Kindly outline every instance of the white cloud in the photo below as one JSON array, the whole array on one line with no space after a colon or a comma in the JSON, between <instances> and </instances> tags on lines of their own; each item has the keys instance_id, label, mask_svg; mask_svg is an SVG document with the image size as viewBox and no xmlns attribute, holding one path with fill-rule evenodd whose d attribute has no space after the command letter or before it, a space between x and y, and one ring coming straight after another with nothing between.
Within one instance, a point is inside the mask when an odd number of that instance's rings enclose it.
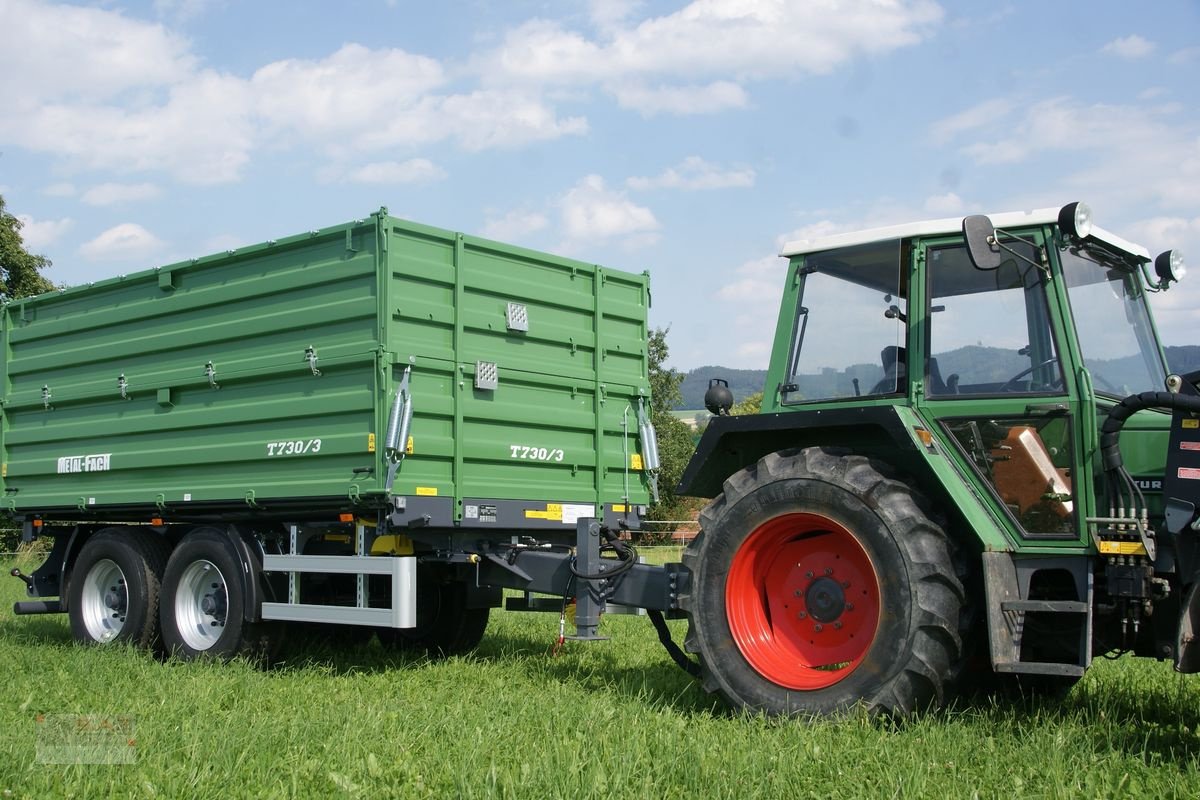
<instances>
[{"instance_id":1,"label":"white cloud","mask_svg":"<svg viewBox=\"0 0 1200 800\"><path fill-rule=\"evenodd\" d=\"M942 8L931 0L848 0L844 2L802 3L791 0L695 0L671 14L632 20L633 5L617 1L592 4L592 18L602 34L596 39L544 18L531 20L507 32L499 48L477 58L476 69L489 83L522 82L538 86L598 86L614 94L621 105L645 113L703 113L741 107L748 103L741 84L753 79L794 78L806 74L824 74L860 55L885 53L921 42L943 19Z\"/></svg>"},{"instance_id":2,"label":"white cloud","mask_svg":"<svg viewBox=\"0 0 1200 800\"><path fill-rule=\"evenodd\" d=\"M980 103L959 113L938 121L930 127L935 141L944 142L958 135L981 128L986 128L994 125L996 121L1008 115L1014 109L1014 103L1008 99L994 98Z\"/></svg>"},{"instance_id":3,"label":"white cloud","mask_svg":"<svg viewBox=\"0 0 1200 800\"><path fill-rule=\"evenodd\" d=\"M1154 52L1156 45L1137 34L1133 34L1126 37L1118 38L1109 42L1103 46L1102 52L1129 60L1139 59L1148 56Z\"/></svg>"},{"instance_id":4,"label":"white cloud","mask_svg":"<svg viewBox=\"0 0 1200 800\"><path fill-rule=\"evenodd\" d=\"M431 182L446 178L446 172L428 159L417 158L401 162L391 161L369 163L346 174L344 179L349 182L371 184L401 184Z\"/></svg>"},{"instance_id":5,"label":"white cloud","mask_svg":"<svg viewBox=\"0 0 1200 800\"><path fill-rule=\"evenodd\" d=\"M925 201L924 208L928 213L941 217L957 216L964 213L965 205L962 199L956 194L952 192L928 197Z\"/></svg>"},{"instance_id":6,"label":"white cloud","mask_svg":"<svg viewBox=\"0 0 1200 800\"><path fill-rule=\"evenodd\" d=\"M1147 201L1167 210L1195 206L1195 187L1200 181L1200 130L1196 124L1178 120L1176 107L1093 104L1088 106L1069 98L1060 97L1016 107L1010 115L996 120L995 128L1008 132L1006 138L968 141L961 148L981 166L1009 166L1048 153L1066 153L1079 167L1078 171L1056 181L1055 192L1071 191L1072 196L1088 197L1092 206L1133 210ZM1057 199L1040 198L1038 202L1051 205L1062 200L1059 194Z\"/></svg>"},{"instance_id":7,"label":"white cloud","mask_svg":"<svg viewBox=\"0 0 1200 800\"><path fill-rule=\"evenodd\" d=\"M95 206L108 206L138 201L157 197L160 193L159 188L151 183L128 184L112 183L104 183L91 188L83 193L80 199L87 204Z\"/></svg>"},{"instance_id":8,"label":"white cloud","mask_svg":"<svg viewBox=\"0 0 1200 800\"><path fill-rule=\"evenodd\" d=\"M215 235L205 240L203 247L205 253L213 253L226 252L237 249L252 242L247 241L244 237L235 234L225 233Z\"/></svg>"},{"instance_id":9,"label":"white cloud","mask_svg":"<svg viewBox=\"0 0 1200 800\"><path fill-rule=\"evenodd\" d=\"M55 243L74 225L73 220L69 218L63 218L55 220L36 220L27 215L19 214L15 216L21 224L20 235L26 248L32 252L36 252Z\"/></svg>"},{"instance_id":10,"label":"white cloud","mask_svg":"<svg viewBox=\"0 0 1200 800\"><path fill-rule=\"evenodd\" d=\"M651 88L636 83L615 85L610 89L621 107L635 110L648 117L661 113L683 115L721 112L729 109L745 107L748 103L746 92L738 84L727 81L719 81L702 86L659 86Z\"/></svg>"},{"instance_id":11,"label":"white cloud","mask_svg":"<svg viewBox=\"0 0 1200 800\"><path fill-rule=\"evenodd\" d=\"M179 22L186 22L200 17L215 5L223 4L223 0L154 0L153 5L155 12L161 17L169 17Z\"/></svg>"},{"instance_id":12,"label":"white cloud","mask_svg":"<svg viewBox=\"0 0 1200 800\"><path fill-rule=\"evenodd\" d=\"M1200 60L1200 47L1189 47L1177 51L1170 56L1168 60L1173 64L1178 65L1185 65Z\"/></svg>"},{"instance_id":13,"label":"white cloud","mask_svg":"<svg viewBox=\"0 0 1200 800\"><path fill-rule=\"evenodd\" d=\"M682 162L653 177L630 177L626 182L629 187L636 190L644 190L664 188L694 190L750 187L754 185L756 175L753 169L746 167L731 169L723 169L696 156L689 156Z\"/></svg>"},{"instance_id":14,"label":"white cloud","mask_svg":"<svg viewBox=\"0 0 1200 800\"><path fill-rule=\"evenodd\" d=\"M798 73L826 73L860 53L883 53L916 43L944 17L940 6L928 0L903 3L886 0L851 0L839 3L799 3L788 0L696 0L673 13L608 31L604 41L594 41L551 21L533 20L507 33L501 48L489 57L492 72L511 78L565 84L609 81L633 76L668 75L693 78L713 74L759 77L794 76Z\"/></svg>"},{"instance_id":15,"label":"white cloud","mask_svg":"<svg viewBox=\"0 0 1200 800\"><path fill-rule=\"evenodd\" d=\"M441 65L433 59L396 49L373 50L357 44L347 44L328 57L318 60L289 59L270 63L257 70L250 81L257 101L257 110L272 132L294 134L298 131L311 138L354 135L410 108L429 92L447 80Z\"/></svg>"},{"instance_id":16,"label":"white cloud","mask_svg":"<svg viewBox=\"0 0 1200 800\"><path fill-rule=\"evenodd\" d=\"M484 225L482 236L503 241L516 241L546 228L549 222L546 216L540 212L523 210L512 210L499 217L489 216Z\"/></svg>"},{"instance_id":17,"label":"white cloud","mask_svg":"<svg viewBox=\"0 0 1200 800\"><path fill-rule=\"evenodd\" d=\"M172 88L163 103L138 106L75 104L46 104L24 115L0 116L0 140L13 142L32 151L54 154L81 168L129 171L166 170L185 183L214 184L238 179L254 145L254 132L249 115L254 103L241 80L205 71Z\"/></svg>"},{"instance_id":18,"label":"white cloud","mask_svg":"<svg viewBox=\"0 0 1200 800\"><path fill-rule=\"evenodd\" d=\"M215 184L239 180L255 152L312 144L343 164L362 153L450 140L466 150L508 147L587 132L586 118L559 116L534 87L492 87L457 93L438 93L449 82L444 67L434 59L392 48L373 49L350 43L323 58L281 60L264 65L247 78L200 68L187 41L158 25L132 20L113 10L47 5L26 0L0 0L0 14L19 23L0 27L0 74L21 75L21 81L0 83L0 101L9 112L0 117L0 142L51 155L74 170L162 171L187 184ZM186 10L192 0L162 4L159 11Z\"/></svg>"},{"instance_id":19,"label":"white cloud","mask_svg":"<svg viewBox=\"0 0 1200 800\"><path fill-rule=\"evenodd\" d=\"M742 263L734 272L733 280L718 288L716 294L722 301L737 301L765 304L769 298L777 297L781 289L782 273L787 261L776 256L767 256Z\"/></svg>"},{"instance_id":20,"label":"white cloud","mask_svg":"<svg viewBox=\"0 0 1200 800\"><path fill-rule=\"evenodd\" d=\"M589 0L589 15L593 24L602 29L611 29L628 18L643 5L643 0Z\"/></svg>"},{"instance_id":21,"label":"white cloud","mask_svg":"<svg viewBox=\"0 0 1200 800\"><path fill-rule=\"evenodd\" d=\"M95 238L83 244L79 249L80 254L90 260L100 261L115 260L142 260L162 249L164 243L143 227L135 223L123 223L104 231Z\"/></svg>"},{"instance_id":22,"label":"white cloud","mask_svg":"<svg viewBox=\"0 0 1200 800\"><path fill-rule=\"evenodd\" d=\"M53 5L33 0L0 0L0 73L21 79L0 81L0 101L9 113L72 98L85 98L92 102L108 99L126 90L170 86L192 74L196 61L184 39L157 25L127 18L118 11L67 5Z\"/></svg>"},{"instance_id":23,"label":"white cloud","mask_svg":"<svg viewBox=\"0 0 1200 800\"><path fill-rule=\"evenodd\" d=\"M456 138L464 148L475 151L523 145L532 142L559 138L563 136L585 134L588 129L587 119L580 117L558 118L554 110L537 97L520 91L479 90L465 95L453 95L428 102L422 123L435 130L442 127Z\"/></svg>"},{"instance_id":24,"label":"white cloud","mask_svg":"<svg viewBox=\"0 0 1200 800\"><path fill-rule=\"evenodd\" d=\"M660 226L652 211L629 200L623 193L608 189L600 176L588 175L565 194L560 205L564 230L569 238L576 241L616 238L639 234L648 234L658 230Z\"/></svg>"},{"instance_id":25,"label":"white cloud","mask_svg":"<svg viewBox=\"0 0 1200 800\"><path fill-rule=\"evenodd\" d=\"M58 182L47 186L42 191L43 194L54 197L72 197L76 195L77 191L76 187L71 182Z\"/></svg>"}]
</instances>

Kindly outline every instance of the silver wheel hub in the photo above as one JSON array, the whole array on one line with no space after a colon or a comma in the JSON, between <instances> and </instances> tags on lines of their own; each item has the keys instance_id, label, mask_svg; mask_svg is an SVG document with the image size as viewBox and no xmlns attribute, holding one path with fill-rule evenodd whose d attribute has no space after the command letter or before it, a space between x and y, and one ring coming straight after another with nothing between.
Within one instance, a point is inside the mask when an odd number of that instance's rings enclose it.
<instances>
[{"instance_id":1,"label":"silver wheel hub","mask_svg":"<svg viewBox=\"0 0 1200 800\"><path fill-rule=\"evenodd\" d=\"M96 642L103 643L115 639L123 629L128 610L128 595L125 575L119 566L110 559L101 559L92 565L84 577L80 614L89 635Z\"/></svg>"},{"instance_id":2,"label":"silver wheel hub","mask_svg":"<svg viewBox=\"0 0 1200 800\"><path fill-rule=\"evenodd\" d=\"M225 578L217 566L208 560L200 559L188 565L181 576L174 600L175 619L180 634L186 644L195 651L205 651L212 647L222 636L228 613L228 596Z\"/></svg>"}]
</instances>

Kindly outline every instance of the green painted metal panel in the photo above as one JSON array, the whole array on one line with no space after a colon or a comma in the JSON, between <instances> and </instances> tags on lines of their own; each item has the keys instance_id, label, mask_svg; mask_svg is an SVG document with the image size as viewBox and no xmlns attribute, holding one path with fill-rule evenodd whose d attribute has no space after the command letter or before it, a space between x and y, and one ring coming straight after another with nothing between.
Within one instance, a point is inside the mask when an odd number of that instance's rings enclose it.
<instances>
[{"instance_id":1,"label":"green painted metal panel","mask_svg":"<svg viewBox=\"0 0 1200 800\"><path fill-rule=\"evenodd\" d=\"M368 219L11 304L2 312L4 505L17 512L62 511L99 515L120 509L238 509L285 500L320 508L386 501L385 432L395 392L408 368L414 409L410 452L399 466L395 494L605 503L647 501L646 475L630 469L640 451L634 408L648 392L646 346L647 278L393 219L383 212ZM496 366L495 388L475 388L478 362Z\"/></svg>"}]
</instances>

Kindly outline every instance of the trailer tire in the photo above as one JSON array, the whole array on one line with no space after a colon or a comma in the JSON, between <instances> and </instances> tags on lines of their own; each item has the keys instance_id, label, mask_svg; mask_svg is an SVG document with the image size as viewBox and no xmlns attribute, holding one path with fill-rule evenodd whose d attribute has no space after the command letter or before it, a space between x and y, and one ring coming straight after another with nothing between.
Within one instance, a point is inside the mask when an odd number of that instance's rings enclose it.
<instances>
[{"instance_id":1,"label":"trailer tire","mask_svg":"<svg viewBox=\"0 0 1200 800\"><path fill-rule=\"evenodd\" d=\"M159 593L170 549L168 543L157 534L133 528L111 527L98 531L84 543L72 567L67 596L68 615L73 637L80 643L92 645L125 642L150 649L159 640Z\"/></svg>"},{"instance_id":2,"label":"trailer tire","mask_svg":"<svg viewBox=\"0 0 1200 800\"><path fill-rule=\"evenodd\" d=\"M412 628L379 628L377 632L382 644L404 651L422 651L435 658L463 654L474 650L483 638L488 623L490 609L468 607L468 588L465 582L432 565L418 564L416 601L417 625Z\"/></svg>"},{"instance_id":3,"label":"trailer tire","mask_svg":"<svg viewBox=\"0 0 1200 800\"><path fill-rule=\"evenodd\" d=\"M244 615L246 599L243 578L244 568L237 549L223 530L203 526L187 534L171 554L163 579L160 614L164 644L168 653L188 661L205 657L226 660L241 656L263 661L271 656L275 626L267 622L247 622Z\"/></svg>"},{"instance_id":4,"label":"trailer tire","mask_svg":"<svg viewBox=\"0 0 1200 800\"><path fill-rule=\"evenodd\" d=\"M705 690L718 693L735 707L772 715L830 716L862 707L872 714L901 715L945 702L944 688L961 661L960 613L965 593L953 566L949 537L922 509L928 504L914 489L891 477L888 465L840 449L813 447L770 454L726 480L723 493L700 514L701 531L683 556L692 573L691 588L683 602L690 621L685 647L699 656Z\"/></svg>"}]
</instances>

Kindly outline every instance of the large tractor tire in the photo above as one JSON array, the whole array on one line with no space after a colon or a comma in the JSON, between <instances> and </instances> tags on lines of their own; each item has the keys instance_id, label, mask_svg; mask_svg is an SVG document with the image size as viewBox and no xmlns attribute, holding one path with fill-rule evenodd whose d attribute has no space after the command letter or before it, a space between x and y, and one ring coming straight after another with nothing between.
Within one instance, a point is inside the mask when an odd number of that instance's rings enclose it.
<instances>
[{"instance_id":1,"label":"large tractor tire","mask_svg":"<svg viewBox=\"0 0 1200 800\"><path fill-rule=\"evenodd\" d=\"M152 532L135 528L111 527L100 530L85 542L72 568L67 595L68 615L73 637L83 644L101 644L125 642L144 647L154 647L159 637L158 614L160 588L170 548L166 540Z\"/></svg>"},{"instance_id":2,"label":"large tractor tire","mask_svg":"<svg viewBox=\"0 0 1200 800\"><path fill-rule=\"evenodd\" d=\"M475 649L482 639L489 619L490 608L469 608L467 584L433 565L418 564L416 599L417 625L413 628L381 628L377 630L381 643L405 651L423 652L433 658L437 658L467 653Z\"/></svg>"},{"instance_id":3,"label":"large tractor tire","mask_svg":"<svg viewBox=\"0 0 1200 800\"><path fill-rule=\"evenodd\" d=\"M775 715L828 716L861 707L873 714L901 715L945 702L944 688L963 658L959 626L964 590L952 564L949 537L922 509L926 500L903 482L887 477L888 465L845 451L816 447L771 454L726 480L723 493L700 514L701 531L683 557L692 574L692 585L684 604L690 623L685 647L700 657L704 686L738 708Z\"/></svg>"},{"instance_id":4,"label":"large tractor tire","mask_svg":"<svg viewBox=\"0 0 1200 800\"><path fill-rule=\"evenodd\" d=\"M202 526L187 534L171 554L163 579L160 614L164 645L169 653L186 660L208 657L225 660L241 655L257 660L270 658L276 626L268 622L251 623L245 620L244 611L247 600L243 579L243 564L236 549L224 531Z\"/></svg>"}]
</instances>

